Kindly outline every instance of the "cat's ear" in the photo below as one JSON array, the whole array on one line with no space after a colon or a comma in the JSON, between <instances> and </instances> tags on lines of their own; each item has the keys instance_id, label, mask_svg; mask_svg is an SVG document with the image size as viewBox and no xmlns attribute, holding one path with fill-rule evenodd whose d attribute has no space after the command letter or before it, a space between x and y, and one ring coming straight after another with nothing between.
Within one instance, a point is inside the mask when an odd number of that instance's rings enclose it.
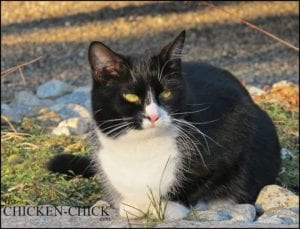
<instances>
[{"instance_id":1,"label":"cat's ear","mask_svg":"<svg viewBox=\"0 0 300 229\"><path fill-rule=\"evenodd\" d=\"M95 80L104 81L104 82L110 80L119 76L120 75L120 71L123 60L121 56L113 51L102 43L97 41L95 41L90 44L89 50L88 57L92 72L93 77Z\"/></svg>"},{"instance_id":2,"label":"cat's ear","mask_svg":"<svg viewBox=\"0 0 300 229\"><path fill-rule=\"evenodd\" d=\"M185 38L185 30L183 30L173 41L168 44L161 50L160 55L162 57L165 59L180 59L182 52L183 47Z\"/></svg>"}]
</instances>

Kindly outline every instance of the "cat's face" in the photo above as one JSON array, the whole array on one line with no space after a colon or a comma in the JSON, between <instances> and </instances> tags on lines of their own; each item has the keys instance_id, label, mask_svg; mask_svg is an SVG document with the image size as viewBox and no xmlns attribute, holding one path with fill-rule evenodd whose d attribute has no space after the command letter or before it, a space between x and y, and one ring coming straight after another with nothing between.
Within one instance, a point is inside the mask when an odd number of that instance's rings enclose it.
<instances>
[{"instance_id":1,"label":"cat's face","mask_svg":"<svg viewBox=\"0 0 300 229\"><path fill-rule=\"evenodd\" d=\"M185 103L185 92L184 81L181 74L181 63L180 56L185 36L184 30L176 39L163 48L160 53L151 55L146 55L139 57L127 57L116 53L100 42L92 42L89 49L89 61L91 66L93 79L92 98L92 106L94 118L100 130L110 136L116 137L131 129L158 131L162 131L172 127L172 120L182 109Z\"/></svg>"}]
</instances>

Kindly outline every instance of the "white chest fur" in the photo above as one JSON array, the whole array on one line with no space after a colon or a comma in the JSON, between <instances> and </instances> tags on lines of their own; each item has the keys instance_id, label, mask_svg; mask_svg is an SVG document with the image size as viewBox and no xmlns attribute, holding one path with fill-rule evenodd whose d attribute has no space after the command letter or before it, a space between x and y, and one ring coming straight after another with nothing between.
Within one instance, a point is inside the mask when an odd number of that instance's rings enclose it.
<instances>
[{"instance_id":1,"label":"white chest fur","mask_svg":"<svg viewBox=\"0 0 300 229\"><path fill-rule=\"evenodd\" d=\"M123 199L134 200L140 202L146 201L149 188L157 198L159 194L163 195L166 194L169 189L176 181L176 170L178 166L180 156L176 144L176 133L173 131L158 132L154 130L144 130L140 131L136 130L131 130L129 133L116 139L112 139L107 137L100 132L97 133L102 146L98 154L102 169L113 186L121 195Z\"/></svg>"}]
</instances>

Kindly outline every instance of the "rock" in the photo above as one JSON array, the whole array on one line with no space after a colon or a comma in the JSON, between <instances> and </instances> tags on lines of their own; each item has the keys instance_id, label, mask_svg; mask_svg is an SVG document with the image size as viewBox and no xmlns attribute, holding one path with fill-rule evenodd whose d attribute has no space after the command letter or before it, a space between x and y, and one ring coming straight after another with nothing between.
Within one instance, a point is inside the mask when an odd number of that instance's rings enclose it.
<instances>
[{"instance_id":1,"label":"rock","mask_svg":"<svg viewBox=\"0 0 300 229\"><path fill-rule=\"evenodd\" d=\"M42 99L41 101L40 99L41 106L44 107L49 107L53 106L55 101L50 99Z\"/></svg>"},{"instance_id":2,"label":"rock","mask_svg":"<svg viewBox=\"0 0 300 229\"><path fill-rule=\"evenodd\" d=\"M280 81L279 81L273 84L272 87L273 88L280 88L286 86L294 86L295 84L291 82L284 80Z\"/></svg>"},{"instance_id":3,"label":"rock","mask_svg":"<svg viewBox=\"0 0 300 229\"><path fill-rule=\"evenodd\" d=\"M256 210L254 206L250 204L239 204L237 205L236 205L230 209L232 218L231 220L234 222L241 222L246 223L253 222L256 216Z\"/></svg>"},{"instance_id":4,"label":"rock","mask_svg":"<svg viewBox=\"0 0 300 229\"><path fill-rule=\"evenodd\" d=\"M51 80L41 85L37 88L37 95L38 97L43 99L50 98L56 98L58 97L66 94L73 91L73 87L66 83L62 81L58 80Z\"/></svg>"},{"instance_id":5,"label":"rock","mask_svg":"<svg viewBox=\"0 0 300 229\"><path fill-rule=\"evenodd\" d=\"M33 117L41 123L39 123L42 127L46 128L54 126L58 126L57 125L61 120L61 118L58 113L57 113L53 111L48 108L37 108L32 110L25 115L28 117Z\"/></svg>"},{"instance_id":6,"label":"rock","mask_svg":"<svg viewBox=\"0 0 300 229\"><path fill-rule=\"evenodd\" d=\"M68 94L57 99L56 98L56 103L59 104L66 104L73 103L83 105L88 101L90 100L90 94L88 92L84 91L79 91Z\"/></svg>"},{"instance_id":7,"label":"rock","mask_svg":"<svg viewBox=\"0 0 300 229\"><path fill-rule=\"evenodd\" d=\"M275 209L264 213L263 215L258 218L257 222L260 223L271 223L290 224L298 224L299 222L299 214L298 214L291 210L287 209Z\"/></svg>"},{"instance_id":8,"label":"rock","mask_svg":"<svg viewBox=\"0 0 300 229\"><path fill-rule=\"evenodd\" d=\"M55 105L50 107L50 109L56 112L60 115L63 120L68 119L73 117L90 118L90 114L88 110L84 107L77 104L57 104Z\"/></svg>"},{"instance_id":9,"label":"rock","mask_svg":"<svg viewBox=\"0 0 300 229\"><path fill-rule=\"evenodd\" d=\"M37 106L41 106L39 98L30 91L20 91L15 94L15 97L12 103L12 106L25 105L32 106L30 107Z\"/></svg>"},{"instance_id":10,"label":"rock","mask_svg":"<svg viewBox=\"0 0 300 229\"><path fill-rule=\"evenodd\" d=\"M15 105L12 107L11 107L6 104L5 105L1 105L1 114L8 118L9 120L10 121L16 123L20 123L22 119L26 114L32 110L37 108L36 106L20 105Z\"/></svg>"},{"instance_id":11,"label":"rock","mask_svg":"<svg viewBox=\"0 0 300 229\"><path fill-rule=\"evenodd\" d=\"M192 220L205 221L219 221L230 220L231 222L248 223L253 222L255 218L256 214L256 211L254 206L249 204L229 204L231 203L225 204L225 202L221 204L214 204L209 206L212 206L208 209L210 210L200 211L196 210L192 211L191 212L186 219Z\"/></svg>"},{"instance_id":12,"label":"rock","mask_svg":"<svg viewBox=\"0 0 300 229\"><path fill-rule=\"evenodd\" d=\"M25 115L26 117L28 113L34 109L38 109L40 107L35 106L23 105L20 105L16 106L12 107L12 108L16 115L20 116L22 119Z\"/></svg>"},{"instance_id":13,"label":"rock","mask_svg":"<svg viewBox=\"0 0 300 229\"><path fill-rule=\"evenodd\" d=\"M59 127L55 127L57 128L53 129L52 134L57 135L61 135L70 136L71 134L69 128L65 126L61 127L57 126Z\"/></svg>"},{"instance_id":14,"label":"rock","mask_svg":"<svg viewBox=\"0 0 300 229\"><path fill-rule=\"evenodd\" d=\"M283 221L285 220L277 217L277 216L273 216L275 217L266 218L256 221L256 224L290 224L288 223L285 221Z\"/></svg>"},{"instance_id":15,"label":"rock","mask_svg":"<svg viewBox=\"0 0 300 229\"><path fill-rule=\"evenodd\" d=\"M91 89L91 86L84 86L80 87L76 87L78 88L74 89L74 93L77 92L82 92L82 91L86 93L90 93Z\"/></svg>"},{"instance_id":16,"label":"rock","mask_svg":"<svg viewBox=\"0 0 300 229\"><path fill-rule=\"evenodd\" d=\"M16 114L11 107L7 104L1 104L1 115L5 116L9 121L16 123L20 122L22 117L21 116Z\"/></svg>"},{"instance_id":17,"label":"rock","mask_svg":"<svg viewBox=\"0 0 300 229\"><path fill-rule=\"evenodd\" d=\"M66 135L67 131L65 130L66 128L69 130L69 134L79 135L83 134L89 129L88 120L83 118L78 118L78 117L76 118L71 118L63 121L59 123L58 127L54 129L52 133L56 135L60 135L62 133Z\"/></svg>"},{"instance_id":18,"label":"rock","mask_svg":"<svg viewBox=\"0 0 300 229\"><path fill-rule=\"evenodd\" d=\"M266 185L260 192L258 196L255 204L258 209L262 209L264 212L272 209L281 208L287 208L298 207L299 205L299 196L296 195L290 191L277 185Z\"/></svg>"},{"instance_id":19,"label":"rock","mask_svg":"<svg viewBox=\"0 0 300 229\"><path fill-rule=\"evenodd\" d=\"M5 103L4 103L2 104L1 105L1 115L3 113L7 113L11 111L11 109L9 105Z\"/></svg>"},{"instance_id":20,"label":"rock","mask_svg":"<svg viewBox=\"0 0 300 229\"><path fill-rule=\"evenodd\" d=\"M230 214L230 212L221 210L217 211L209 210L204 211L194 210L195 211L191 211L191 213L185 218L188 220L195 220L203 222L208 221L218 221L229 220L232 218Z\"/></svg>"},{"instance_id":21,"label":"rock","mask_svg":"<svg viewBox=\"0 0 300 229\"><path fill-rule=\"evenodd\" d=\"M231 216L231 221L234 222L242 222L244 223L253 222L255 218L256 214L256 210L254 206L250 204L234 204L233 202L225 201L212 201L209 205L209 209L211 210L220 211L224 214L226 215L226 214Z\"/></svg>"},{"instance_id":22,"label":"rock","mask_svg":"<svg viewBox=\"0 0 300 229\"><path fill-rule=\"evenodd\" d=\"M232 201L226 200L215 199L217 200L212 200L207 203L207 206L209 210L215 210L226 209L230 209L237 204Z\"/></svg>"},{"instance_id":23,"label":"rock","mask_svg":"<svg viewBox=\"0 0 300 229\"><path fill-rule=\"evenodd\" d=\"M247 87L246 85L246 87L248 91L251 96L259 96L263 94L264 92L263 90L257 87L248 85Z\"/></svg>"},{"instance_id":24,"label":"rock","mask_svg":"<svg viewBox=\"0 0 300 229\"><path fill-rule=\"evenodd\" d=\"M10 121L17 123L21 122L22 118L30 111L41 106L41 103L37 96L36 96L30 91L20 91L22 92L17 92L14 99L10 105L10 106L6 104L1 105L1 113L7 117Z\"/></svg>"}]
</instances>

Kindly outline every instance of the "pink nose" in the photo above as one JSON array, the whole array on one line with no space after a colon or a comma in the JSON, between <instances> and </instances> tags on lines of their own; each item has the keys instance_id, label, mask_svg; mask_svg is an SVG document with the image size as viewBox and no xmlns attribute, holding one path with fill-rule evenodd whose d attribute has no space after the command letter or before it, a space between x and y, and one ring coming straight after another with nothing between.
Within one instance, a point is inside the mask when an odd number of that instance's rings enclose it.
<instances>
[{"instance_id":1,"label":"pink nose","mask_svg":"<svg viewBox=\"0 0 300 229\"><path fill-rule=\"evenodd\" d=\"M153 114L152 114L147 117L150 121L153 125L159 118L160 117L159 114L155 113Z\"/></svg>"}]
</instances>

